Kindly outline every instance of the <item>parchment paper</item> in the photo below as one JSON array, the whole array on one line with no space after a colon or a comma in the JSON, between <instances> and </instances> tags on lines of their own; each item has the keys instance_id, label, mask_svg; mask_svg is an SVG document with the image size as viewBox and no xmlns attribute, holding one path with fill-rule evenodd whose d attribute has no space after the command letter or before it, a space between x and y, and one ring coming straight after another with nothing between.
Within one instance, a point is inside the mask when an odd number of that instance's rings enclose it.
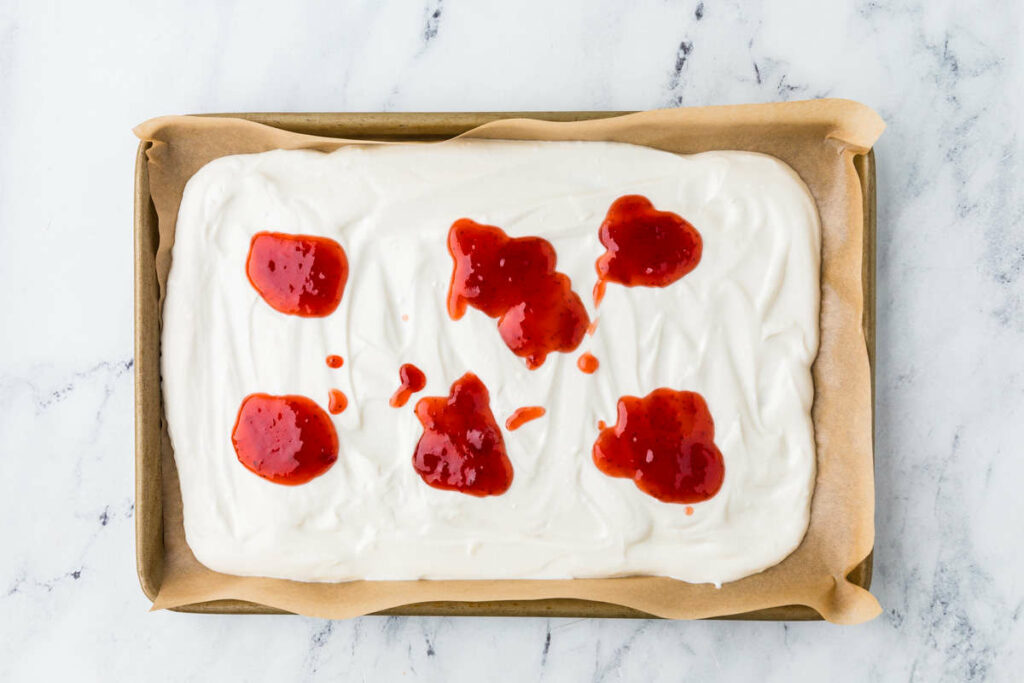
<instances>
[{"instance_id":1,"label":"parchment paper","mask_svg":"<svg viewBox=\"0 0 1024 683\"><path fill-rule=\"evenodd\" d=\"M686 154L717 149L749 150L774 155L791 165L807 184L818 205L822 223L821 342L813 373L815 396L812 412L817 450L817 476L809 528L801 545L778 566L719 588L654 577L573 580L363 581L330 584L232 576L213 572L197 562L185 541L179 484L166 428L162 437L164 552L163 578L154 610L219 599L242 599L310 616L347 618L405 604L444 600L463 601L577 598L623 605L666 618L695 618L732 614L788 604L809 605L832 623L858 623L873 618L882 610L873 596L845 578L873 549L874 505L870 372L863 328L862 245L864 223L861 191L852 156L867 152L885 127L878 115L864 105L842 99L789 103L659 110L585 122L555 123L521 119L498 120L467 132L465 138L620 141ZM368 143L296 134L236 118L163 117L143 123L134 130L139 138L153 143L147 154L150 188L159 221L159 246L156 264L162 306L180 200L186 181L207 162L224 155L301 148L330 151L346 144Z\"/></svg>"}]
</instances>

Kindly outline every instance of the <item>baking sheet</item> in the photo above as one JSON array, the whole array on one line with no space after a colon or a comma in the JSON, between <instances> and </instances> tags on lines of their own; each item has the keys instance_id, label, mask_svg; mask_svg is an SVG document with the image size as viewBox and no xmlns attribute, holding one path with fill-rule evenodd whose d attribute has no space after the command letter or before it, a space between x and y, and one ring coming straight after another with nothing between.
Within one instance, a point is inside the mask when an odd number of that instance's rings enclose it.
<instances>
[{"instance_id":1,"label":"baking sheet","mask_svg":"<svg viewBox=\"0 0 1024 683\"><path fill-rule=\"evenodd\" d=\"M152 466L138 484L139 517L153 518L158 489L164 543L148 539L138 550L145 589L156 592L155 609L235 598L312 616L347 617L404 605L442 601L595 601L663 617L694 618L740 613L784 605L807 605L834 622L853 623L871 618L881 610L871 594L847 578L873 546L873 498L870 370L862 321L866 312L863 291L864 200L854 158L868 151L884 126L872 110L847 100L822 100L794 103L653 111L600 120L564 123L501 119L470 131L468 135L488 138L617 140L686 154L713 149L742 149L772 154L792 165L809 186L821 212L823 233L821 348L813 369L816 391L813 412L818 452L818 477L809 530L801 546L782 563L759 574L717 588L652 577L558 581L425 581L318 584L229 576L212 572L196 562L184 541L180 495L170 445L160 425L158 354L150 352L159 345L159 299L169 266L174 222L185 181L205 163L221 155L284 148L334 149L346 141L298 134L232 118L170 117L148 121L135 131L150 144L145 169L158 219L158 233L140 236L140 249L156 246L154 269L137 275L137 345L151 353L137 359L138 392L149 399L138 406L139 453L160 453L162 476L154 482ZM395 128L391 138L417 138L415 125Z\"/></svg>"}]
</instances>

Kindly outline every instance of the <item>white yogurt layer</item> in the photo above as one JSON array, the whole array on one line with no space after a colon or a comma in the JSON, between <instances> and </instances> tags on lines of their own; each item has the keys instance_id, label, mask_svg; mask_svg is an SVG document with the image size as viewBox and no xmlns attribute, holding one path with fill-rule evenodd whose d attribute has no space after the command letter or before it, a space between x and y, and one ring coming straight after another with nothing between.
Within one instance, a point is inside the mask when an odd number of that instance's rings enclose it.
<instances>
[{"instance_id":1,"label":"white yogurt layer","mask_svg":"<svg viewBox=\"0 0 1024 683\"><path fill-rule=\"evenodd\" d=\"M776 565L798 546L806 530L815 473L811 367L818 345L820 228L815 203L795 172L772 156L728 151L682 156L633 145L592 142L451 141L442 144L345 147L333 153L282 151L224 157L208 164L189 180L181 203L163 316L162 369L165 410L181 483L186 538L200 563L220 572L301 580L554 578L654 575L721 584ZM494 320L471 308L457 323L446 315L446 294L453 265L445 244L448 228L460 216L500 227L513 237L535 235L547 239L599 327L573 354L552 353L540 369L531 372L501 341ZM691 506L663 503L641 492L630 480L605 476L590 457L599 419L614 424L618 396L644 396L658 386L700 392L708 402L726 469L724 484L714 499ZM429 488L414 471L410 460L422 430L411 408L422 395L447 395L450 383L471 370L486 384L499 425L520 406L544 405L547 415L503 436L516 476L506 495L482 498ZM327 473L304 486L281 486L257 477L238 462L230 436L240 403L249 393L304 394L326 406L328 389L339 388L349 397L348 409L333 418L340 439L339 459ZM597 231L611 202L624 194L643 194L660 210L676 212L692 223L703 237L703 259L693 272L664 289L610 285L597 313L590 297L602 248ZM331 237L345 248L351 270L343 299L335 314L319 320L283 315L264 302L247 280L245 263L252 234L266 230ZM389 407L401 364L409 362L426 372L427 387L401 410ZM575 360L588 350L602 363L593 376L578 371ZM345 357L341 370L325 366L328 353Z\"/></svg>"}]
</instances>

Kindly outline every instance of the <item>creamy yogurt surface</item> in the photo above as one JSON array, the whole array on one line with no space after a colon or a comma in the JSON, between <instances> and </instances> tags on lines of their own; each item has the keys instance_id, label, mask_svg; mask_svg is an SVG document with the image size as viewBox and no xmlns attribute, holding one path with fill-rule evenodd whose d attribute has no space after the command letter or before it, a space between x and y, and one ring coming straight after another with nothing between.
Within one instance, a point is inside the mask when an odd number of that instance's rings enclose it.
<instances>
[{"instance_id":1,"label":"creamy yogurt surface","mask_svg":"<svg viewBox=\"0 0 1024 683\"><path fill-rule=\"evenodd\" d=\"M628 144L591 142L452 141L436 144L344 147L331 154L283 150L218 158L192 176L182 198L163 313L162 372L165 412L181 484L186 538L198 561L219 572L300 580L562 578L653 575L720 584L775 566L798 546L807 528L815 473L811 366L818 348L820 226L814 201L794 170L772 156L719 150L686 157ZM504 345L493 320L472 308L457 322L448 317L445 300L453 266L445 241L450 224L462 217L501 228L512 237L532 235L547 238L598 327L572 354L554 353L533 372ZM699 392L708 403L725 466L724 484L711 500L691 506L659 502L626 479L606 477L593 465L591 451L601 420L614 425L619 396L643 396L660 387ZM522 406L544 406L547 415L503 434L515 479L506 494L481 498L426 486L410 463L422 429L412 410L418 397L447 395L451 384L469 370L485 383L498 424ZM338 461L325 474L302 486L282 486L260 478L238 463L230 437L242 400L251 393L306 395L325 407L332 387L348 395L348 409L333 418L340 444ZM625 194L644 194L658 210L675 212L694 225L703 237L703 258L694 271L666 288L608 286L599 309L591 301L596 259L604 252L597 232L612 201ZM246 259L252 235L266 230L329 237L344 246L351 271L341 304L330 317L310 319L280 314L265 302L246 279ZM426 388L401 409L389 407L402 363L415 363L427 376ZM575 362L587 350L601 361L597 373L583 374ZM328 354L344 356L343 368L327 368Z\"/></svg>"}]
</instances>

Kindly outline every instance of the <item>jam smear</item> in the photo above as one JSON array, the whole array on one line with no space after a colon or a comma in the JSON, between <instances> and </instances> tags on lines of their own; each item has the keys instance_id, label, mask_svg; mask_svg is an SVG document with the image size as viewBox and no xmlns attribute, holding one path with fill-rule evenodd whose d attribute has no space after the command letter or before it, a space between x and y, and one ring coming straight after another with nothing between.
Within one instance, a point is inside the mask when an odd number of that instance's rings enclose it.
<instances>
[{"instance_id":1,"label":"jam smear","mask_svg":"<svg viewBox=\"0 0 1024 683\"><path fill-rule=\"evenodd\" d=\"M339 446L337 434L330 416L312 400L304 396L294 395L276 396L258 393L247 396L242 402L232 433L232 442L239 462L252 472L274 483L286 485L303 484L325 473L337 459Z\"/></svg>"},{"instance_id":2,"label":"jam smear","mask_svg":"<svg viewBox=\"0 0 1024 683\"><path fill-rule=\"evenodd\" d=\"M514 431L526 423L544 416L546 413L546 409L540 406L524 406L516 409L506 421L505 426L510 431Z\"/></svg>"},{"instance_id":3,"label":"jam smear","mask_svg":"<svg viewBox=\"0 0 1024 683\"><path fill-rule=\"evenodd\" d=\"M467 373L452 384L448 397L423 397L416 403L415 412L424 430L415 450L412 461L415 470L427 484L435 488L455 491L480 497L501 494L508 490L513 480L513 468L507 456L502 436L489 405L489 393L481 380L472 373Z\"/></svg>"},{"instance_id":4,"label":"jam smear","mask_svg":"<svg viewBox=\"0 0 1024 683\"><path fill-rule=\"evenodd\" d=\"M332 354L326 357L326 363L328 367L335 369L342 367L344 360L341 356Z\"/></svg>"},{"instance_id":5,"label":"jam smear","mask_svg":"<svg viewBox=\"0 0 1024 683\"><path fill-rule=\"evenodd\" d=\"M468 304L492 318L498 318L499 335L514 354L524 358L529 369L540 368L549 352L572 352L578 347L590 322L581 299L572 289L570 278L555 270L557 259L555 251L550 242L538 237L510 238L501 228L479 224L469 219L460 219L451 226L448 235L448 248L454 263L447 304L450 317L456 321L463 316Z\"/></svg>"},{"instance_id":6,"label":"jam smear","mask_svg":"<svg viewBox=\"0 0 1024 683\"><path fill-rule=\"evenodd\" d=\"M412 364L402 364L399 370L400 386L394 393L390 400L391 407L398 408L404 406L412 395L417 392L422 390L426 384L426 379L425 375L419 368Z\"/></svg>"},{"instance_id":7,"label":"jam smear","mask_svg":"<svg viewBox=\"0 0 1024 683\"><path fill-rule=\"evenodd\" d=\"M348 404L348 400L345 394L341 390L335 389L329 389L329 402L328 409L331 414L339 414L347 408Z\"/></svg>"},{"instance_id":8,"label":"jam smear","mask_svg":"<svg viewBox=\"0 0 1024 683\"><path fill-rule=\"evenodd\" d=\"M586 352L578 358L577 363L578 369L587 374L592 374L599 368L599 360L589 352Z\"/></svg>"},{"instance_id":9,"label":"jam smear","mask_svg":"<svg viewBox=\"0 0 1024 683\"><path fill-rule=\"evenodd\" d=\"M657 210L646 197L639 195L625 195L613 202L599 230L599 238L607 251L597 259L596 266L599 279L593 293L596 306L603 297L606 282L614 282L628 286L665 287L682 278L699 264L702 253L702 237L695 227L675 213Z\"/></svg>"},{"instance_id":10,"label":"jam smear","mask_svg":"<svg viewBox=\"0 0 1024 683\"><path fill-rule=\"evenodd\" d=\"M343 249L336 241L321 237L270 232L260 232L253 236L246 264L246 272L251 284L268 304L279 312L304 317L323 317L332 313L340 303L348 276L348 261Z\"/></svg>"},{"instance_id":11,"label":"jam smear","mask_svg":"<svg viewBox=\"0 0 1024 683\"><path fill-rule=\"evenodd\" d=\"M617 424L602 429L593 447L593 459L597 468L609 476L629 478L644 492L664 502L690 504L708 500L718 492L724 479L725 467L723 457L714 443L714 423L704 399L699 393L660 388L642 398L626 396L620 398L617 407Z\"/></svg>"}]
</instances>

